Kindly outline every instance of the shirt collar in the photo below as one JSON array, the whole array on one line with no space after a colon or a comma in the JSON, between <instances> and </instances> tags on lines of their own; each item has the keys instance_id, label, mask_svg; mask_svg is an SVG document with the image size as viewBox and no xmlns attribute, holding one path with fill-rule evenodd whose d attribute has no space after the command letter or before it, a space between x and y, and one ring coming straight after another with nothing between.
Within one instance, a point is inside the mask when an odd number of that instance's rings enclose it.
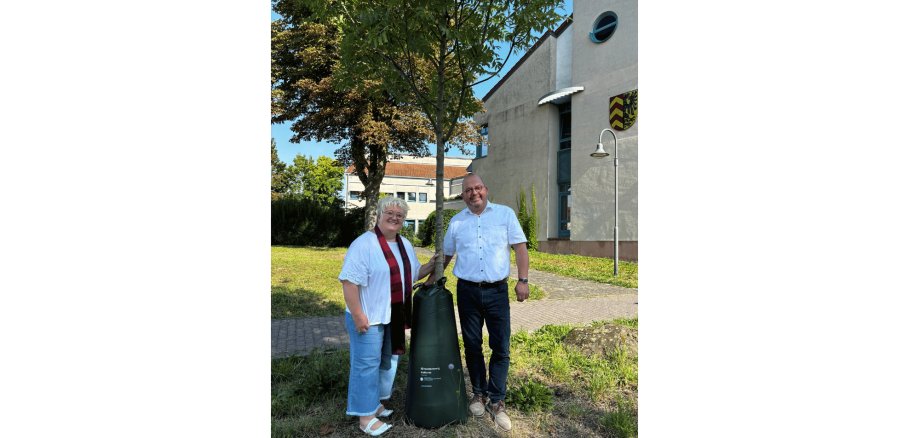
<instances>
[{"instance_id":1,"label":"shirt collar","mask_svg":"<svg viewBox=\"0 0 920 438\"><path fill-rule=\"evenodd\" d=\"M492 208L492 203L487 200L486 202L486 206L480 214L484 213ZM470 215L474 215L471 210L467 206L463 211Z\"/></svg>"}]
</instances>

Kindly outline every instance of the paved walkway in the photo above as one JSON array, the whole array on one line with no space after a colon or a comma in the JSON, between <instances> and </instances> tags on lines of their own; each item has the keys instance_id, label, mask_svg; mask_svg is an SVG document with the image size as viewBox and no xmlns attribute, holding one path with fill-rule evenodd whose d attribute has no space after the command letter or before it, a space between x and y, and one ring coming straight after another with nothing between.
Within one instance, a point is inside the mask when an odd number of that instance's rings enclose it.
<instances>
[{"instance_id":1,"label":"paved walkway","mask_svg":"<svg viewBox=\"0 0 920 438\"><path fill-rule=\"evenodd\" d=\"M530 269L529 280L546 291L546 298L539 300L528 300L522 303L512 301L510 305L511 311L512 331L524 330L531 331L548 324L585 324L591 321L638 317L638 290L565 277ZM279 319L271 320L271 336L272 358L306 354L318 347L346 348L349 342L344 326L344 316ZM416 247L420 259L427 261L432 252ZM512 263L512 276L516 276L516 268Z\"/></svg>"}]
</instances>

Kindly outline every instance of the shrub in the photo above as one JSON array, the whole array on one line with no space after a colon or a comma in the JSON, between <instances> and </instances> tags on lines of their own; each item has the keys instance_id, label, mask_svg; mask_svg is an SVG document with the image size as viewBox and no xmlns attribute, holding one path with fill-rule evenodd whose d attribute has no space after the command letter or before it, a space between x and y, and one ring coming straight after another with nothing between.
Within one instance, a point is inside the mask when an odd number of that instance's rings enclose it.
<instances>
[{"instance_id":1,"label":"shrub","mask_svg":"<svg viewBox=\"0 0 920 438\"><path fill-rule=\"evenodd\" d=\"M522 188L519 194L517 218L527 239L527 247L531 250L538 250L539 245L538 238L538 220L539 214L537 207L534 185L531 186L531 200L529 212L525 193Z\"/></svg>"},{"instance_id":2,"label":"shrub","mask_svg":"<svg viewBox=\"0 0 920 438\"><path fill-rule=\"evenodd\" d=\"M609 431L613 437L620 438L634 438L638 436L638 419L627 409L618 408L601 416L601 423L602 427Z\"/></svg>"},{"instance_id":3,"label":"shrub","mask_svg":"<svg viewBox=\"0 0 920 438\"><path fill-rule=\"evenodd\" d=\"M340 227L340 234L336 246L344 246L346 247L360 235L366 231L364 224L365 207L359 207L357 208L352 208L346 211L343 222Z\"/></svg>"},{"instance_id":4,"label":"shrub","mask_svg":"<svg viewBox=\"0 0 920 438\"><path fill-rule=\"evenodd\" d=\"M407 226L400 229L400 235L408 239L412 246L419 246L419 240L416 235L414 228L415 227Z\"/></svg>"},{"instance_id":5,"label":"shrub","mask_svg":"<svg viewBox=\"0 0 920 438\"><path fill-rule=\"evenodd\" d=\"M363 226L363 208L344 211L340 201L328 206L302 196L288 196L271 201L271 245L319 246L346 246L364 231Z\"/></svg>"},{"instance_id":6,"label":"shrub","mask_svg":"<svg viewBox=\"0 0 920 438\"><path fill-rule=\"evenodd\" d=\"M434 236L435 223L437 210L430 213L422 225L419 230L419 242L421 246L428 246L433 245L435 237ZM446 233L451 218L457 214L461 210L449 210L445 209L443 212L443 232Z\"/></svg>"},{"instance_id":7,"label":"shrub","mask_svg":"<svg viewBox=\"0 0 920 438\"><path fill-rule=\"evenodd\" d=\"M541 411L545 409L551 409L553 405L553 391L544 385L534 380L529 380L522 382L516 382L508 389L506 397L506 402L517 409L526 412Z\"/></svg>"}]
</instances>

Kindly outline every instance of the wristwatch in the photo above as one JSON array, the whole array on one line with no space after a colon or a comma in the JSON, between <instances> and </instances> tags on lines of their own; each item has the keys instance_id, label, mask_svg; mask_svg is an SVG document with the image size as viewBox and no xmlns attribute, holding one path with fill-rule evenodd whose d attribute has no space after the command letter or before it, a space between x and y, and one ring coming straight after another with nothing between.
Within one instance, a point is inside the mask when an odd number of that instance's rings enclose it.
<instances>
[{"instance_id":1,"label":"wristwatch","mask_svg":"<svg viewBox=\"0 0 920 438\"><path fill-rule=\"evenodd\" d=\"M518 281L520 283L528 284L528 278L518 278L517 282Z\"/></svg>"}]
</instances>

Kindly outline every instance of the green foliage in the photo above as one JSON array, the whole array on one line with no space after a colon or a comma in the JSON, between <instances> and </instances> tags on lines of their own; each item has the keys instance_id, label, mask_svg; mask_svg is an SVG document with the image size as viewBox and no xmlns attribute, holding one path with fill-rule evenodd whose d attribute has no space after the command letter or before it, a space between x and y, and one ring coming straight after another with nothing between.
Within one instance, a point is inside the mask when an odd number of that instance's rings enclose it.
<instances>
[{"instance_id":1,"label":"green foliage","mask_svg":"<svg viewBox=\"0 0 920 438\"><path fill-rule=\"evenodd\" d=\"M286 196L271 202L271 245L328 246L346 246L363 231L363 217L357 216L364 213L359 209L354 209L347 212L343 209L339 200L334 200L331 205L321 203L303 196Z\"/></svg>"},{"instance_id":2,"label":"green foliage","mask_svg":"<svg viewBox=\"0 0 920 438\"><path fill-rule=\"evenodd\" d=\"M320 21L308 2L297 0L272 0L272 8L281 17L271 23L271 41L272 123L291 122L292 142L322 140L343 144L334 154L344 167L354 165L354 172L365 187L364 196L375 198L385 173L387 161L401 154L429 156L427 142L433 137L427 122L418 109L397 100L377 81L369 77L346 84L339 76L342 71L349 71L341 65L341 30L333 23L337 20ZM303 193L307 187L311 193L327 194L334 192L320 173L310 177L324 182L323 186L301 185L294 193ZM365 221L371 227L376 198L368 202ZM337 176L340 183L343 173L339 171Z\"/></svg>"},{"instance_id":3,"label":"green foliage","mask_svg":"<svg viewBox=\"0 0 920 438\"><path fill-rule=\"evenodd\" d=\"M420 245L426 247L434 244L434 235L437 209L429 214L424 222L419 229L419 237ZM443 210L443 226L442 233L446 233L450 220L461 210Z\"/></svg>"},{"instance_id":4,"label":"green foliage","mask_svg":"<svg viewBox=\"0 0 920 438\"><path fill-rule=\"evenodd\" d=\"M533 184L531 186L531 206L529 220L529 226L531 233L527 235L529 248L533 249L535 251L539 250L538 232L539 228L539 213L537 207L535 188Z\"/></svg>"},{"instance_id":5,"label":"green foliage","mask_svg":"<svg viewBox=\"0 0 920 438\"><path fill-rule=\"evenodd\" d=\"M408 239L413 246L419 246L420 242L416 235L414 227L409 226L405 226L400 230L399 234Z\"/></svg>"},{"instance_id":6,"label":"green foliage","mask_svg":"<svg viewBox=\"0 0 920 438\"><path fill-rule=\"evenodd\" d=\"M612 437L619 438L636 438L638 435L638 419L631 409L618 408L603 415L600 420L602 427L610 433Z\"/></svg>"},{"instance_id":7,"label":"green foliage","mask_svg":"<svg viewBox=\"0 0 920 438\"><path fill-rule=\"evenodd\" d=\"M526 195L522 188L519 194L518 205L518 220L527 239L527 248L536 252L539 248L538 233L538 221L539 213L537 209L537 204L534 186L532 184L531 191L531 196L530 209L528 210Z\"/></svg>"},{"instance_id":8,"label":"green foliage","mask_svg":"<svg viewBox=\"0 0 920 438\"><path fill-rule=\"evenodd\" d=\"M553 405L553 391L546 386L535 380L529 379L523 382L513 381L507 390L506 395L506 404L524 412L534 412L552 409Z\"/></svg>"},{"instance_id":9,"label":"green foliage","mask_svg":"<svg viewBox=\"0 0 920 438\"><path fill-rule=\"evenodd\" d=\"M546 30L561 19L555 10L565 4L562 0L537 0L522 2L515 0L498 0L487 2L469 2L464 0L416 2L409 4L401 0L305 0L309 7L342 32L339 77L348 85L377 81L397 102L416 108L426 118L436 145L436 169L442 173L447 143L457 141L473 145L478 139L475 128L468 121L473 114L482 109L482 103L473 95L472 86L498 74L513 53L527 48ZM495 48L507 42L508 52L499 54ZM434 270L436 277L442 275L443 266L438 262ZM436 212L444 211L442 203L438 200ZM466 136L462 134L464 126L468 127Z\"/></svg>"},{"instance_id":10,"label":"green foliage","mask_svg":"<svg viewBox=\"0 0 920 438\"><path fill-rule=\"evenodd\" d=\"M280 160L277 153L276 141L273 137L271 140L271 163L272 169L271 192L271 199L278 199L283 196L283 194L289 191L289 186L288 175L286 171L286 163Z\"/></svg>"},{"instance_id":11,"label":"green foliage","mask_svg":"<svg viewBox=\"0 0 920 438\"><path fill-rule=\"evenodd\" d=\"M315 160L311 157L307 158L300 154L296 154L292 165L288 166L285 172L289 183L288 194L303 197L321 205L335 205L338 200L338 192L342 190L344 169L337 161L325 156L321 156Z\"/></svg>"}]
</instances>

